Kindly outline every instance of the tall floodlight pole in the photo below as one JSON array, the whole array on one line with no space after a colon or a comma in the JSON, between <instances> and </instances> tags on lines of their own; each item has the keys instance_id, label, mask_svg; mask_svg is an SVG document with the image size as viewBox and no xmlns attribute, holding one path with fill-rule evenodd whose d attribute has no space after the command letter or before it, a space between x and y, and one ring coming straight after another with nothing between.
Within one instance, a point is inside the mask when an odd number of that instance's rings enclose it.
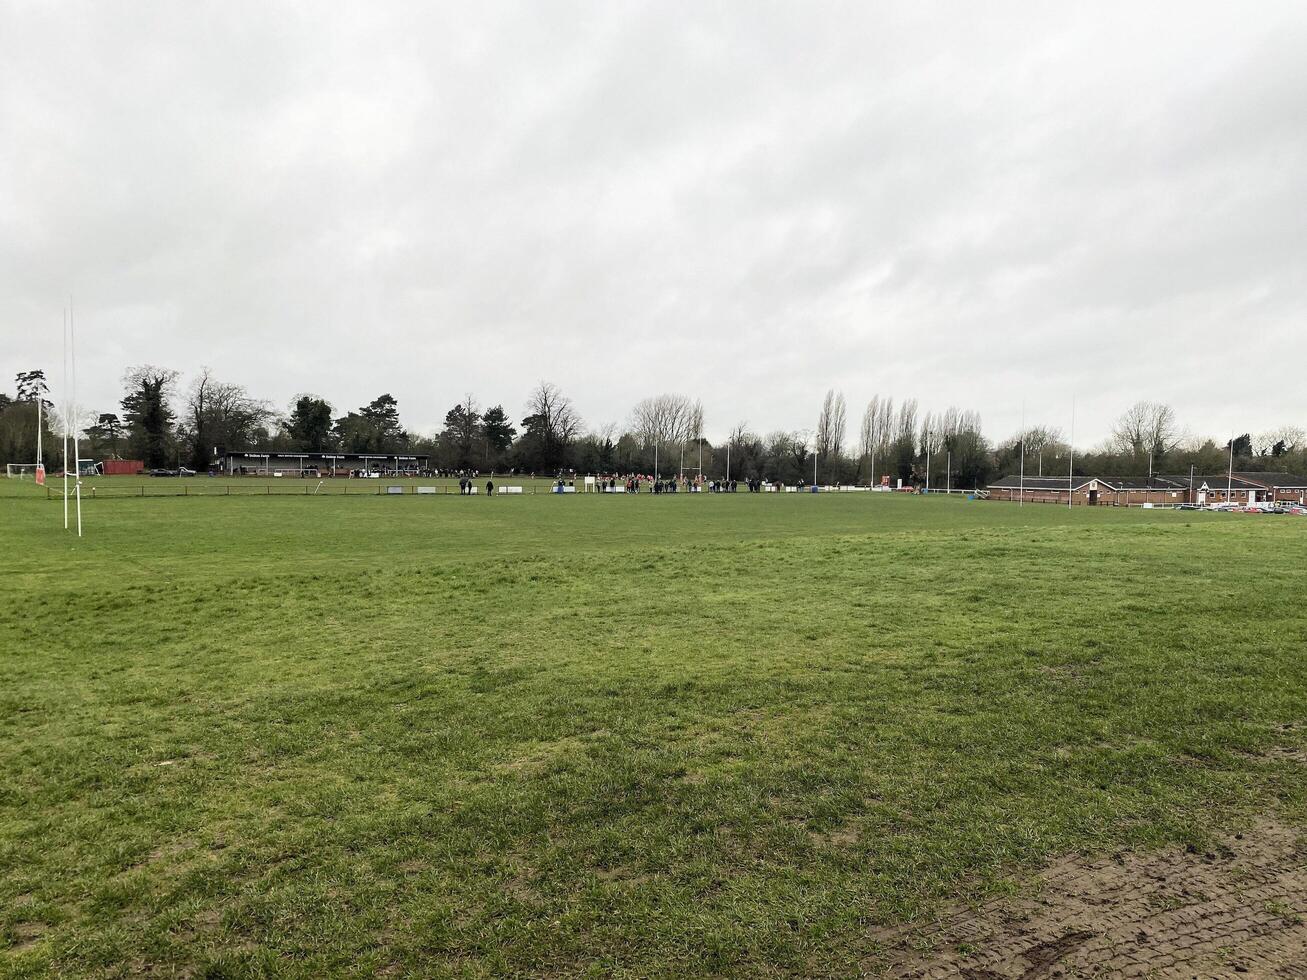
<instances>
[{"instance_id":1,"label":"tall floodlight pole","mask_svg":"<svg viewBox=\"0 0 1307 980\"><path fill-rule=\"evenodd\" d=\"M69 414L68 379L68 309L65 307L63 327L63 369L62 374L63 396L63 424L61 425L63 445L63 506L64 528L66 532L69 528L68 497L68 426L67 422Z\"/></svg>"},{"instance_id":2,"label":"tall floodlight pole","mask_svg":"<svg viewBox=\"0 0 1307 980\"><path fill-rule=\"evenodd\" d=\"M730 469L731 451L733 440L733 435L728 440L726 462L726 482L729 483L730 477Z\"/></svg>"},{"instance_id":3,"label":"tall floodlight pole","mask_svg":"<svg viewBox=\"0 0 1307 980\"><path fill-rule=\"evenodd\" d=\"M1024 473L1025 451L1025 406L1023 401L1021 420L1020 449L1019 486L1019 506L1023 506L1024 502Z\"/></svg>"},{"instance_id":4,"label":"tall floodlight pole","mask_svg":"<svg viewBox=\"0 0 1307 980\"><path fill-rule=\"evenodd\" d=\"M932 443L929 429L927 428L925 434L925 446L926 464L925 487L927 494L930 488L930 467Z\"/></svg>"},{"instance_id":5,"label":"tall floodlight pole","mask_svg":"<svg viewBox=\"0 0 1307 980\"><path fill-rule=\"evenodd\" d=\"M1071 420L1070 459L1068 473L1068 508L1073 507L1074 453L1075 427L1075 398L1073 394L1072 405Z\"/></svg>"},{"instance_id":6,"label":"tall floodlight pole","mask_svg":"<svg viewBox=\"0 0 1307 980\"><path fill-rule=\"evenodd\" d=\"M951 449L947 451L946 462L946 492L951 492Z\"/></svg>"},{"instance_id":7,"label":"tall floodlight pole","mask_svg":"<svg viewBox=\"0 0 1307 980\"><path fill-rule=\"evenodd\" d=\"M814 446L813 460L814 458L814 465L813 486L817 487L817 481L818 454Z\"/></svg>"},{"instance_id":8,"label":"tall floodlight pole","mask_svg":"<svg viewBox=\"0 0 1307 980\"><path fill-rule=\"evenodd\" d=\"M77 529L78 537L82 537L81 482L80 455L76 398L76 365L75 342L75 321L70 300L69 315L70 357L72 372L72 417L71 421L74 450Z\"/></svg>"},{"instance_id":9,"label":"tall floodlight pole","mask_svg":"<svg viewBox=\"0 0 1307 980\"><path fill-rule=\"evenodd\" d=\"M1226 503L1229 504L1232 499L1232 473L1234 453L1234 436L1232 432L1229 443L1229 459L1227 479L1227 492Z\"/></svg>"}]
</instances>

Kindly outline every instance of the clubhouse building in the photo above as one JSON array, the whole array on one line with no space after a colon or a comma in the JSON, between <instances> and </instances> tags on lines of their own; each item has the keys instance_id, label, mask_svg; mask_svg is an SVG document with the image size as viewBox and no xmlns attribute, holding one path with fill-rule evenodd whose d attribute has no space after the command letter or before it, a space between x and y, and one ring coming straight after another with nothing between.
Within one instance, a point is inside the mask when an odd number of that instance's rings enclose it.
<instances>
[{"instance_id":1,"label":"clubhouse building","mask_svg":"<svg viewBox=\"0 0 1307 980\"><path fill-rule=\"evenodd\" d=\"M1136 505L1173 506L1184 504L1210 505L1224 503L1245 504L1273 502L1307 504L1307 478L1285 473L1243 471L1216 475L1172 475L1148 477L1111 477L1078 475L1070 477L1031 477L1007 476L988 485L989 499L1079 505L1132 506Z\"/></svg>"}]
</instances>

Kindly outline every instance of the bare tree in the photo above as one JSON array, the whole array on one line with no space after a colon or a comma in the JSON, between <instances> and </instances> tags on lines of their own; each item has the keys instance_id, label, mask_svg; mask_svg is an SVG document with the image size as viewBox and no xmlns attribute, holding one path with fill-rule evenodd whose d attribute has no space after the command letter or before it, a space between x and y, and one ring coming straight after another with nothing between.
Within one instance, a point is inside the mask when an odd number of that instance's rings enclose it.
<instances>
[{"instance_id":1,"label":"bare tree","mask_svg":"<svg viewBox=\"0 0 1307 980\"><path fill-rule=\"evenodd\" d=\"M907 481L912 478L915 465L917 440L917 399L906 399L900 404L894 423L892 439L888 453L899 478Z\"/></svg>"},{"instance_id":2,"label":"bare tree","mask_svg":"<svg viewBox=\"0 0 1307 980\"><path fill-rule=\"evenodd\" d=\"M868 403L863 415L860 436L860 462L869 461L869 480L875 483L877 458L884 459L890 443L893 429L893 399L888 397L873 396Z\"/></svg>"},{"instance_id":3,"label":"bare tree","mask_svg":"<svg viewBox=\"0 0 1307 980\"><path fill-rule=\"evenodd\" d=\"M845 436L847 411L845 398L841 392L831 389L826 393L819 416L816 432L815 450L820 458L826 461L828 476L837 475Z\"/></svg>"},{"instance_id":4,"label":"bare tree","mask_svg":"<svg viewBox=\"0 0 1307 980\"><path fill-rule=\"evenodd\" d=\"M942 422L931 413L927 411L922 422L920 440L921 453L925 461L927 481L929 487L929 476L932 458L938 451L942 443Z\"/></svg>"},{"instance_id":5,"label":"bare tree","mask_svg":"<svg viewBox=\"0 0 1307 980\"><path fill-rule=\"evenodd\" d=\"M700 404L681 394L665 394L643 399L633 408L630 425L632 432L650 443L657 442L662 445L680 445L695 435L696 426L702 423L702 408Z\"/></svg>"},{"instance_id":6,"label":"bare tree","mask_svg":"<svg viewBox=\"0 0 1307 980\"><path fill-rule=\"evenodd\" d=\"M1044 455L1062 451L1065 447L1060 428L1037 425L1027 427L1023 432L1018 434L1017 440L1023 444L1026 456L1035 455L1037 460L1038 475L1042 476L1042 463Z\"/></svg>"},{"instance_id":7,"label":"bare tree","mask_svg":"<svg viewBox=\"0 0 1307 980\"><path fill-rule=\"evenodd\" d=\"M1259 455L1277 457L1307 446L1307 435L1301 427L1293 425L1284 425L1265 432L1256 437L1254 441L1255 450Z\"/></svg>"},{"instance_id":8,"label":"bare tree","mask_svg":"<svg viewBox=\"0 0 1307 980\"><path fill-rule=\"evenodd\" d=\"M960 478L964 486L968 481L975 487L987 466L989 446L983 436L981 419L978 413L951 406L935 418L940 440L938 450L946 453L946 481L951 482L954 477Z\"/></svg>"},{"instance_id":9,"label":"bare tree","mask_svg":"<svg viewBox=\"0 0 1307 980\"><path fill-rule=\"evenodd\" d=\"M243 385L218 381L206 366L193 381L188 391L181 427L189 444L191 465L197 469L208 467L214 447L249 448L259 428L274 418L274 413L266 402L251 397Z\"/></svg>"},{"instance_id":10,"label":"bare tree","mask_svg":"<svg viewBox=\"0 0 1307 980\"><path fill-rule=\"evenodd\" d=\"M687 429L689 437L698 446L698 456L694 464L698 474L702 479L704 438L703 434L704 426L704 412L702 404L698 399L693 404Z\"/></svg>"},{"instance_id":11,"label":"bare tree","mask_svg":"<svg viewBox=\"0 0 1307 980\"><path fill-rule=\"evenodd\" d=\"M1140 458L1146 455L1158 460L1177 446L1183 437L1171 406L1153 402L1141 401L1131 406L1118 420L1113 430L1112 442L1117 451Z\"/></svg>"},{"instance_id":12,"label":"bare tree","mask_svg":"<svg viewBox=\"0 0 1307 980\"><path fill-rule=\"evenodd\" d=\"M542 381L528 398L528 416L522 420L527 437L534 441L539 464L546 469L561 467L566 450L574 440L581 429L582 421L569 399L552 382Z\"/></svg>"}]
</instances>

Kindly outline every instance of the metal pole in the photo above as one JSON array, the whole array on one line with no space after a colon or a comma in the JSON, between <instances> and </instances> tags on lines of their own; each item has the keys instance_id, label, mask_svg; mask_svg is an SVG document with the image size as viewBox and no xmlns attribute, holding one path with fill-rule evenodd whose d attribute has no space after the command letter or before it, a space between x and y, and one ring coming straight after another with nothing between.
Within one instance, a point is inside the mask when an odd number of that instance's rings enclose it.
<instances>
[{"instance_id":1,"label":"metal pole","mask_svg":"<svg viewBox=\"0 0 1307 980\"><path fill-rule=\"evenodd\" d=\"M1020 451L1021 455L1019 475L1019 506L1023 506L1024 502L1024 472L1025 428L1025 407L1023 401L1022 410L1022 416L1020 446Z\"/></svg>"},{"instance_id":2,"label":"metal pole","mask_svg":"<svg viewBox=\"0 0 1307 980\"><path fill-rule=\"evenodd\" d=\"M1070 459L1068 473L1068 506L1070 509L1073 505L1073 496L1074 490L1073 483L1074 461L1075 417L1075 398L1073 394L1072 409L1070 451Z\"/></svg>"},{"instance_id":3,"label":"metal pole","mask_svg":"<svg viewBox=\"0 0 1307 980\"><path fill-rule=\"evenodd\" d=\"M75 324L70 301L69 319L70 358L72 369L72 385L71 390L73 399L71 420L74 449L77 528L78 537L82 537L81 487L80 454L77 419L76 418L76 371L75 348Z\"/></svg>"},{"instance_id":4,"label":"metal pole","mask_svg":"<svg viewBox=\"0 0 1307 980\"><path fill-rule=\"evenodd\" d=\"M68 378L68 309L65 307L63 330L63 390L64 416L62 428L63 450L63 506L64 528L67 532L69 526L68 501L68 428L67 421L69 413Z\"/></svg>"},{"instance_id":5,"label":"metal pole","mask_svg":"<svg viewBox=\"0 0 1307 980\"><path fill-rule=\"evenodd\" d=\"M1227 480L1227 490L1226 503L1229 504L1232 498L1232 472L1234 452L1234 437L1232 432L1229 443L1229 460Z\"/></svg>"}]
</instances>

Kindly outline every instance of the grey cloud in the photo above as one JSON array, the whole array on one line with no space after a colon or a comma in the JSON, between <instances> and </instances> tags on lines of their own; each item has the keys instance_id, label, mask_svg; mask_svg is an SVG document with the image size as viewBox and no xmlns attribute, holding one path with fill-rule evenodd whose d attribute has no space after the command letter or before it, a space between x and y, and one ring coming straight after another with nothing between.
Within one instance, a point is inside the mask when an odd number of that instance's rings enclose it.
<instances>
[{"instance_id":1,"label":"grey cloud","mask_svg":"<svg viewBox=\"0 0 1307 980\"><path fill-rule=\"evenodd\" d=\"M1300 396L1307 244L1298 227L1307 208L1307 10L1286 1L1240 10L1220 4L556 4L426 5L8 3L0 8L0 343L5 371L57 365L60 306L72 290L80 312L84 401L111 408L123 366L148 360L192 371L205 364L281 404L299 390L317 390L345 410L389 389L410 426L429 431L464 390L516 412L536 379L558 381L591 424L624 419L638 397L670 389L704 398L711 436L743 418L759 429L811 426L824 389L841 386L855 407L875 392L979 409L994 436L1015 429L1021 411L1066 428L1074 391L1082 442L1100 438L1122 407L1142 397L1171 401L1190 429L1216 434L1304 419Z\"/></svg>"}]
</instances>

